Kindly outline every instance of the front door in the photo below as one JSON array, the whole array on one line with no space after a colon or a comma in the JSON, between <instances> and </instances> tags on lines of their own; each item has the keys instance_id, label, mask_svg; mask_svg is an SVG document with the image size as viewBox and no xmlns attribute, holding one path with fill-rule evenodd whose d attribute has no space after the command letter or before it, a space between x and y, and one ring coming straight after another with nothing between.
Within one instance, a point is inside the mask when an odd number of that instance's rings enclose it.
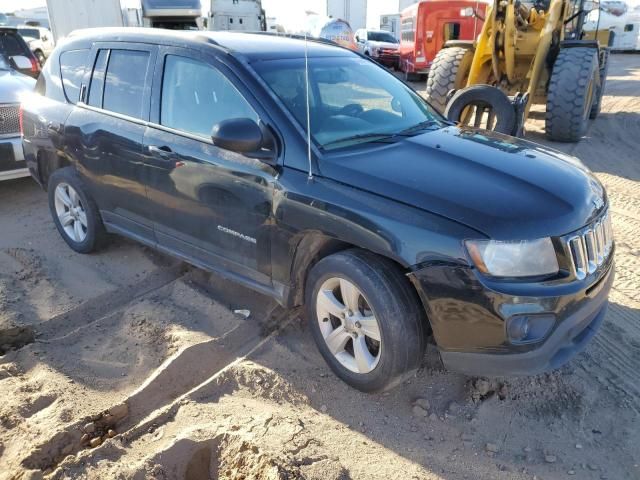
<instances>
[{"instance_id":1,"label":"front door","mask_svg":"<svg viewBox=\"0 0 640 480\"><path fill-rule=\"evenodd\" d=\"M160 54L153 84L152 120L144 135L148 199L152 203L155 235L159 245L208 268L232 273L261 286L270 286L270 230L275 171L261 161L214 146L211 140L211 132L214 125L225 119L246 117L259 121L257 113L231 79L224 66L190 51L177 48L164 48Z\"/></svg>"},{"instance_id":2,"label":"front door","mask_svg":"<svg viewBox=\"0 0 640 480\"><path fill-rule=\"evenodd\" d=\"M157 48L149 45L117 43L96 44L90 57L93 61L84 79L83 97L65 122L65 137L69 154L76 160L76 166L100 209L104 220L108 227L149 240L153 239L152 224L142 177L144 161L142 146L145 124L148 119L151 83Z\"/></svg>"}]
</instances>

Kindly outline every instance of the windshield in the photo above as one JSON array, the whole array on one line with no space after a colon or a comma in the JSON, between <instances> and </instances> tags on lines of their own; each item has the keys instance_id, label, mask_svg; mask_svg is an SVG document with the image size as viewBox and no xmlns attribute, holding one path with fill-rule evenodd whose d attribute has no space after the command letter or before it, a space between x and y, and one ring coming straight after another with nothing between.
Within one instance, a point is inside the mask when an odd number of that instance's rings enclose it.
<instances>
[{"instance_id":1,"label":"windshield","mask_svg":"<svg viewBox=\"0 0 640 480\"><path fill-rule=\"evenodd\" d=\"M375 32L369 31L367 34L367 39L370 41L374 41L392 43L399 43L399 41L391 34L387 32Z\"/></svg>"},{"instance_id":2,"label":"windshield","mask_svg":"<svg viewBox=\"0 0 640 480\"><path fill-rule=\"evenodd\" d=\"M442 118L430 108L422 98L390 73L368 60L355 56L309 58L309 75L310 119L312 140L321 148L327 150L367 142L378 141L386 137L419 133L419 129L430 127L437 128L442 125ZM275 94L280 99L306 132L305 74L303 58L291 59L256 62L253 66Z\"/></svg>"},{"instance_id":3,"label":"windshield","mask_svg":"<svg viewBox=\"0 0 640 480\"><path fill-rule=\"evenodd\" d=\"M24 37L27 37L37 39L41 38L40 37L39 30L37 29L27 29L21 28L17 31Z\"/></svg>"}]
</instances>

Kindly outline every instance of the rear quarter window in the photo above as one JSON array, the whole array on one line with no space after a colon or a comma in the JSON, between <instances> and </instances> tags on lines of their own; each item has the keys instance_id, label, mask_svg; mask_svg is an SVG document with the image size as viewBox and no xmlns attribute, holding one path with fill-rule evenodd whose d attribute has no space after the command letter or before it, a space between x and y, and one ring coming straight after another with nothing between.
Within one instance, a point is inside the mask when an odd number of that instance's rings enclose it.
<instances>
[{"instance_id":1,"label":"rear quarter window","mask_svg":"<svg viewBox=\"0 0 640 480\"><path fill-rule=\"evenodd\" d=\"M89 52L88 48L87 49L73 50L63 52L60 56L60 72L64 93L67 100L73 104L78 103L81 84L85 72L86 64L88 60Z\"/></svg>"}]
</instances>

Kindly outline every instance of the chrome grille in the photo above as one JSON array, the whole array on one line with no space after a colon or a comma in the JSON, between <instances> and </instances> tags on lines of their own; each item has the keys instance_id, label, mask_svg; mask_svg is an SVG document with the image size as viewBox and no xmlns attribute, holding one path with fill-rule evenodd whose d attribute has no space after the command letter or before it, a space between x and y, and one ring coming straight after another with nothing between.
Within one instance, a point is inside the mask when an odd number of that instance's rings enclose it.
<instances>
[{"instance_id":1,"label":"chrome grille","mask_svg":"<svg viewBox=\"0 0 640 480\"><path fill-rule=\"evenodd\" d=\"M20 132L19 123L19 105L0 105L0 135L14 134L18 134Z\"/></svg>"},{"instance_id":2,"label":"chrome grille","mask_svg":"<svg viewBox=\"0 0 640 480\"><path fill-rule=\"evenodd\" d=\"M610 253L613 245L613 234L610 215L608 211L607 213L591 225L577 234L570 237L567 241L572 260L573 272L577 279L582 279L593 272L608 259Z\"/></svg>"}]
</instances>

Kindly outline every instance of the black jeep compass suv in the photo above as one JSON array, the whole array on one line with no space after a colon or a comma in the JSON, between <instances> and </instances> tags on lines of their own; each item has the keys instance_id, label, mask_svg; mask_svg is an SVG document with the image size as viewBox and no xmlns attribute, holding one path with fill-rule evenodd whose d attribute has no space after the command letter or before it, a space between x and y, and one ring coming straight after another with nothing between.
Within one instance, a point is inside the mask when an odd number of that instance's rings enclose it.
<instances>
[{"instance_id":1,"label":"black jeep compass suv","mask_svg":"<svg viewBox=\"0 0 640 480\"><path fill-rule=\"evenodd\" d=\"M416 93L384 69L357 53L321 42L265 35L224 32L173 32L149 29L88 30L71 36L49 58L33 97L23 104L24 151L33 177L48 191L51 213L59 232L71 248L84 254L96 250L111 233L122 234L271 296L285 306L303 305L319 350L335 373L349 384L364 391L380 390L396 383L422 360L427 337L432 333L446 367L472 374L497 375L536 373L559 366L585 346L602 322L613 277L613 239L606 195L600 183L577 159L522 140L449 124Z\"/></svg>"}]
</instances>

